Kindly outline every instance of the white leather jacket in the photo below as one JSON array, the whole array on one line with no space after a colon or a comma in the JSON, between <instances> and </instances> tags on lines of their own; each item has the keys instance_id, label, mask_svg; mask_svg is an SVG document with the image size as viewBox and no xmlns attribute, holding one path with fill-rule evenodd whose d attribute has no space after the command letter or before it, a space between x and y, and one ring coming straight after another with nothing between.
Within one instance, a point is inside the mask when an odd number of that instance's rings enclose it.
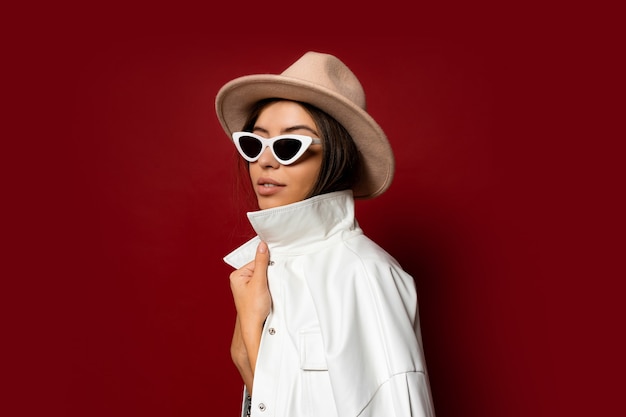
<instances>
[{"instance_id":1,"label":"white leather jacket","mask_svg":"<svg viewBox=\"0 0 626 417\"><path fill-rule=\"evenodd\" d=\"M423 354L414 281L389 254L363 234L354 216L354 201L351 191L341 191L322 195L285 206L248 213L248 217L257 235L223 259L234 268L239 268L254 259L257 245L261 238L268 244L270 256L268 279L272 300L272 308L264 326L254 378L254 394L251 400L251 415L261 417L394 417L435 416ZM248 406L244 389L243 416Z\"/></svg>"}]
</instances>

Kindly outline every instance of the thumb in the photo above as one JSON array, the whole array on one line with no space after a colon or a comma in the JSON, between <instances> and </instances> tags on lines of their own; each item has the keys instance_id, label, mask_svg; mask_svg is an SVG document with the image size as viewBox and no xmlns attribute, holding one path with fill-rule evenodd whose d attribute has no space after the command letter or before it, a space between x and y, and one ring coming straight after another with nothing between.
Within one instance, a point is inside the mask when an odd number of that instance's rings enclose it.
<instances>
[{"instance_id":1,"label":"thumb","mask_svg":"<svg viewBox=\"0 0 626 417\"><path fill-rule=\"evenodd\" d=\"M255 258L254 275L260 275L265 278L267 277L267 269L269 262L269 253L267 244L265 242L261 241L257 247L256 255Z\"/></svg>"}]
</instances>

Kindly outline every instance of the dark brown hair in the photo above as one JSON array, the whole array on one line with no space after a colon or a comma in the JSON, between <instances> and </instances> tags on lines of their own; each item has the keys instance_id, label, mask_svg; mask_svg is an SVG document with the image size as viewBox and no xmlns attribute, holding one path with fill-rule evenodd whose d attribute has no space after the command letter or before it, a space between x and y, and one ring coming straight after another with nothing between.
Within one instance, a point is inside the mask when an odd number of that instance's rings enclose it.
<instances>
[{"instance_id":1,"label":"dark brown hair","mask_svg":"<svg viewBox=\"0 0 626 417\"><path fill-rule=\"evenodd\" d=\"M342 125L329 115L318 108L307 103L294 101L305 109L313 119L318 129L319 136L322 141L323 155L320 173L310 193L306 198L336 191L351 189L358 180L360 157L356 145L348 132ZM243 127L243 131L252 131L257 120L262 110L271 103L288 100L277 98L263 99L256 103Z\"/></svg>"}]
</instances>

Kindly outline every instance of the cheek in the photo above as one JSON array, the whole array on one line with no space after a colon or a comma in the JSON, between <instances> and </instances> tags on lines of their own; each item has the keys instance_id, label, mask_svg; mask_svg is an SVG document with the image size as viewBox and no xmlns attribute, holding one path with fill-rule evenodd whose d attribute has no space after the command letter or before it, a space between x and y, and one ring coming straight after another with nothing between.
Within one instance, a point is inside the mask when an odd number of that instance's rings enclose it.
<instances>
[{"instance_id":1,"label":"cheek","mask_svg":"<svg viewBox=\"0 0 626 417\"><path fill-rule=\"evenodd\" d=\"M252 164L249 164L247 169L248 175L251 181L257 176L258 176L256 172L257 170L258 164L254 163L250 163Z\"/></svg>"},{"instance_id":2,"label":"cheek","mask_svg":"<svg viewBox=\"0 0 626 417\"><path fill-rule=\"evenodd\" d=\"M307 194L312 190L316 183L319 175L320 169L321 168L320 164L313 164L307 169L302 171L300 178L300 182L302 186L306 191L305 194Z\"/></svg>"},{"instance_id":3,"label":"cheek","mask_svg":"<svg viewBox=\"0 0 626 417\"><path fill-rule=\"evenodd\" d=\"M318 168L312 171L314 172L310 173L310 177L309 180L311 184L311 189L315 184L319 176L320 171L320 167L316 167Z\"/></svg>"}]
</instances>

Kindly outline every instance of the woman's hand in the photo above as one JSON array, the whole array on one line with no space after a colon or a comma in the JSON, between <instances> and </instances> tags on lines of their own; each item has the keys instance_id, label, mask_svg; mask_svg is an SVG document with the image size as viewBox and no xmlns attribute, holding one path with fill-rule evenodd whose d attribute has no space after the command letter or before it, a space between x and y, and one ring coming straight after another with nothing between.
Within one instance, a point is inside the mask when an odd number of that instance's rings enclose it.
<instances>
[{"instance_id":1,"label":"woman's hand","mask_svg":"<svg viewBox=\"0 0 626 417\"><path fill-rule=\"evenodd\" d=\"M261 327L270 311L271 301L267 278L267 269L269 262L269 255L267 246L265 242L261 242L257 248L255 259L241 268L231 273L230 278L230 283L238 315L241 321L242 329L245 330L249 325Z\"/></svg>"},{"instance_id":2,"label":"woman's hand","mask_svg":"<svg viewBox=\"0 0 626 417\"><path fill-rule=\"evenodd\" d=\"M243 346L247 352L250 368L253 374L256 365L263 324L269 314L271 305L271 298L268 286L267 275L267 269L269 262L269 255L267 246L265 242L261 242L257 248L255 259L241 268L231 273L230 278L230 283L237 312L238 321L236 325L233 343L238 344L239 337L243 342ZM249 377L245 371L242 375L250 393L252 392L252 383L247 381ZM241 364L236 364L241 371ZM241 351L241 345L237 350Z\"/></svg>"}]
</instances>

